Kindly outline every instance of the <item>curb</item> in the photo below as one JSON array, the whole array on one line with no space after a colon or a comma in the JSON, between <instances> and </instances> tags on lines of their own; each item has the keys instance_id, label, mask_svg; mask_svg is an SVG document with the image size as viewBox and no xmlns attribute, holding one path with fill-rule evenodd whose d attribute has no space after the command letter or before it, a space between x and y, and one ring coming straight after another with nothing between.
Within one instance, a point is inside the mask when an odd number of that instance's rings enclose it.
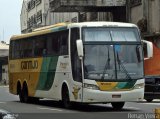
<instances>
[{"instance_id":1,"label":"curb","mask_svg":"<svg viewBox=\"0 0 160 119\"><path fill-rule=\"evenodd\" d=\"M9 85L3 86L2 84L0 87L9 87Z\"/></svg>"}]
</instances>

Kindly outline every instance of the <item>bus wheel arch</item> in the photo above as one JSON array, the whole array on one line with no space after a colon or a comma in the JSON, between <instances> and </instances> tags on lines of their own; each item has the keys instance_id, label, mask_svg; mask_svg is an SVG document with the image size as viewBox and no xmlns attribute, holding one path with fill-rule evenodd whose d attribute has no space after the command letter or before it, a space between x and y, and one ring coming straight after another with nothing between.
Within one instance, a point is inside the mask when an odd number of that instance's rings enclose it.
<instances>
[{"instance_id":1,"label":"bus wheel arch","mask_svg":"<svg viewBox=\"0 0 160 119\"><path fill-rule=\"evenodd\" d=\"M63 83L62 87L61 94L62 103L65 108L70 108L71 106L71 104L69 94L69 89L66 83Z\"/></svg>"}]
</instances>

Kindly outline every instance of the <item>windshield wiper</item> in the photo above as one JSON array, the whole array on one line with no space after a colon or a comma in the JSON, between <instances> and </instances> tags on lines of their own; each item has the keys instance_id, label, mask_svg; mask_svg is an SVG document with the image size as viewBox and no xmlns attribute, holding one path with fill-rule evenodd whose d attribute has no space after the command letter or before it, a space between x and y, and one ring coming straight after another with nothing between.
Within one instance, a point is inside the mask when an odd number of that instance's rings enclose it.
<instances>
[{"instance_id":1,"label":"windshield wiper","mask_svg":"<svg viewBox=\"0 0 160 119\"><path fill-rule=\"evenodd\" d=\"M132 79L130 75L126 69L124 65L119 58L119 55L117 51L117 61L119 66L119 70L121 70L120 65L122 67L122 71L126 74L127 79L131 80Z\"/></svg>"},{"instance_id":2,"label":"windshield wiper","mask_svg":"<svg viewBox=\"0 0 160 119\"><path fill-rule=\"evenodd\" d=\"M104 80L106 71L110 68L110 54L108 46L107 45L108 51L108 58L105 65L101 79L102 80Z\"/></svg>"}]
</instances>

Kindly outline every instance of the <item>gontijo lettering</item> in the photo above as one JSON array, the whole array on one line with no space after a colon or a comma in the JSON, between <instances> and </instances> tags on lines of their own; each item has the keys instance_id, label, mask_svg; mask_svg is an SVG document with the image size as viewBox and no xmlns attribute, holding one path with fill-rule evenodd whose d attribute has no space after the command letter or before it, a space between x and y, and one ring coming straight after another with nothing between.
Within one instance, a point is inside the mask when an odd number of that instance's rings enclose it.
<instances>
[{"instance_id":1,"label":"gontijo lettering","mask_svg":"<svg viewBox=\"0 0 160 119\"><path fill-rule=\"evenodd\" d=\"M21 64L21 68L22 70L31 69L37 69L38 67L38 61L36 60L32 61L32 60L28 61L22 61Z\"/></svg>"}]
</instances>

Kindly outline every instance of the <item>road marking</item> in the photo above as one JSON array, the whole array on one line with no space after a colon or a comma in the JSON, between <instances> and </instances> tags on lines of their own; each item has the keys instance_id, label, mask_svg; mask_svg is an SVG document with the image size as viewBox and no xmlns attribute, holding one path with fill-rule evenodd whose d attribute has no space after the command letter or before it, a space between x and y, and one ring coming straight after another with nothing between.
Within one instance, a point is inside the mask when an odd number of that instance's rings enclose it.
<instances>
[{"instance_id":1,"label":"road marking","mask_svg":"<svg viewBox=\"0 0 160 119\"><path fill-rule=\"evenodd\" d=\"M1 87L8 87L6 88L10 87L8 85L6 86L0 86Z\"/></svg>"},{"instance_id":2,"label":"road marking","mask_svg":"<svg viewBox=\"0 0 160 119\"><path fill-rule=\"evenodd\" d=\"M123 107L126 109L131 109L140 110L140 108L132 107Z\"/></svg>"},{"instance_id":3,"label":"road marking","mask_svg":"<svg viewBox=\"0 0 160 119\"><path fill-rule=\"evenodd\" d=\"M6 102L0 102L0 104L6 104Z\"/></svg>"},{"instance_id":4,"label":"road marking","mask_svg":"<svg viewBox=\"0 0 160 119\"><path fill-rule=\"evenodd\" d=\"M156 103L144 103L142 104L154 105L160 105L158 102Z\"/></svg>"},{"instance_id":5,"label":"road marking","mask_svg":"<svg viewBox=\"0 0 160 119\"><path fill-rule=\"evenodd\" d=\"M57 109L49 108L45 108L37 107L38 109L45 110L57 111L61 111L63 110Z\"/></svg>"}]
</instances>

